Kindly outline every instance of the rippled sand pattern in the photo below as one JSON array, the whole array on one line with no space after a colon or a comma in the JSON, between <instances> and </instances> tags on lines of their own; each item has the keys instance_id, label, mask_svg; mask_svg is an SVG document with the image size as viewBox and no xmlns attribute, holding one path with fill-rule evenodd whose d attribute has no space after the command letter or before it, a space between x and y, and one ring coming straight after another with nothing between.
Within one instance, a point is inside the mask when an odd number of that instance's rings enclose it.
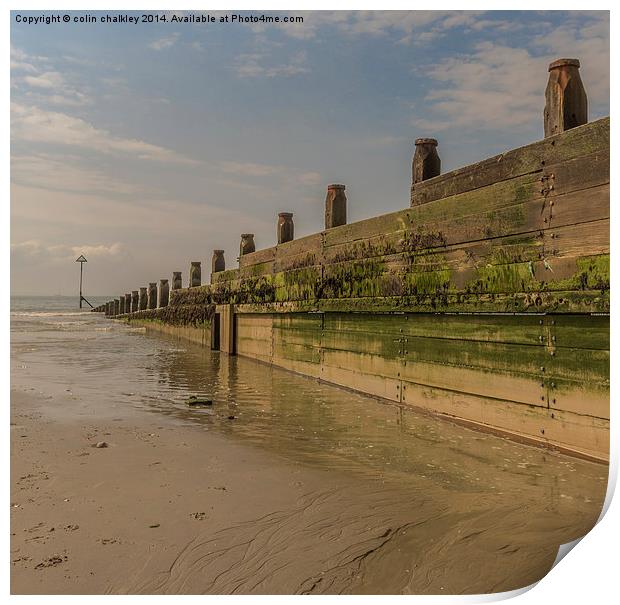
<instances>
[{"instance_id":1,"label":"rippled sand pattern","mask_svg":"<svg viewBox=\"0 0 620 605\"><path fill-rule=\"evenodd\" d=\"M134 330L94 315L69 318L13 317L13 382L54 386L61 392L69 376L77 374L81 385L95 396L104 390L109 401L164 416L180 425L199 426L261 449L287 461L327 473L326 488L305 494L294 505L226 527L201 526L197 534L168 560L153 558L129 578L121 578L108 592L241 594L252 593L473 593L513 590L541 579L552 565L559 545L584 535L598 518L606 487L607 467L509 441L339 389L242 358L229 358L190 344ZM189 409L185 401L190 394L213 398L213 408Z\"/></svg>"}]
</instances>

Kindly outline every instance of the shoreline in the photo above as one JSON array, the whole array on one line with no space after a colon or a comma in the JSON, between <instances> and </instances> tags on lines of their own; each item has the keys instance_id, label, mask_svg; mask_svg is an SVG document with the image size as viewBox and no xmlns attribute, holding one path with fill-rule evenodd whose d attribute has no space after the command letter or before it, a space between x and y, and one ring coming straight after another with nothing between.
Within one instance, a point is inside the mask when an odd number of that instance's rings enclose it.
<instances>
[{"instance_id":1,"label":"shoreline","mask_svg":"<svg viewBox=\"0 0 620 605\"><path fill-rule=\"evenodd\" d=\"M527 500L517 503L484 490L455 491L420 477L406 487L379 474L367 476L315 466L176 418L109 401L104 394L80 397L56 387L53 394L11 390L11 594L472 594L510 591L534 583L547 573L556 557L559 535L566 542L586 534L596 520L588 514L575 515L574 503L555 497L549 507ZM94 447L104 440L108 447Z\"/></svg>"},{"instance_id":2,"label":"shoreline","mask_svg":"<svg viewBox=\"0 0 620 605\"><path fill-rule=\"evenodd\" d=\"M292 507L309 491L320 489L319 472L312 473L281 461L252 447L241 446L212 431L206 436L201 427L181 426L167 419L144 413L126 423L109 420L50 420L41 409L47 404L46 398L11 391L11 590L12 594L91 594L141 592L117 579L139 572L150 581L159 570L169 568L177 553L191 543L198 532L212 532L268 514L283 504ZM103 440L108 447L92 447Z\"/></svg>"}]
</instances>

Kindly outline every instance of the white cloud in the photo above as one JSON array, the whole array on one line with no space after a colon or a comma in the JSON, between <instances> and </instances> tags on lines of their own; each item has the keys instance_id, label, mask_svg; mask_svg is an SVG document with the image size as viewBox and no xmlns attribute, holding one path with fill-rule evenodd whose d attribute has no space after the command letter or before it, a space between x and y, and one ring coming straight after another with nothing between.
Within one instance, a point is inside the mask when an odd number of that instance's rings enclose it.
<instances>
[{"instance_id":1,"label":"white cloud","mask_svg":"<svg viewBox=\"0 0 620 605\"><path fill-rule=\"evenodd\" d=\"M19 49L11 48L11 57L12 79L12 87L20 93L23 97L35 102L42 102L47 104L72 107L85 105L91 102L91 98L68 82L65 75L56 69L51 69L49 59L45 57L28 55ZM25 76L20 72L26 72Z\"/></svg>"},{"instance_id":2,"label":"white cloud","mask_svg":"<svg viewBox=\"0 0 620 605\"><path fill-rule=\"evenodd\" d=\"M63 86L64 80L61 74L55 71L48 71L35 76L26 76L22 79L29 85L39 88L55 88Z\"/></svg>"},{"instance_id":3,"label":"white cloud","mask_svg":"<svg viewBox=\"0 0 620 605\"><path fill-rule=\"evenodd\" d=\"M297 176L298 181L303 185L310 186L315 186L321 184L322 180L320 173L316 172L306 172L301 174Z\"/></svg>"},{"instance_id":4,"label":"white cloud","mask_svg":"<svg viewBox=\"0 0 620 605\"><path fill-rule=\"evenodd\" d=\"M252 163L248 163L229 161L224 161L219 164L221 170L226 173L231 173L254 177L272 176L282 171L282 167L280 166Z\"/></svg>"},{"instance_id":5,"label":"white cloud","mask_svg":"<svg viewBox=\"0 0 620 605\"><path fill-rule=\"evenodd\" d=\"M164 50L170 48L175 45L179 38L180 34L177 32L165 37L155 40L148 45L151 49L158 51Z\"/></svg>"},{"instance_id":6,"label":"white cloud","mask_svg":"<svg viewBox=\"0 0 620 605\"><path fill-rule=\"evenodd\" d=\"M93 168L84 168L79 165L81 158L69 155L53 156L44 154L28 155L17 155L13 154L11 158L11 182L28 186L57 191L90 192L98 192L119 195L134 195L144 193L144 189L105 174Z\"/></svg>"},{"instance_id":7,"label":"white cloud","mask_svg":"<svg viewBox=\"0 0 620 605\"><path fill-rule=\"evenodd\" d=\"M428 11L416 10L409 11L290 11L288 16L299 16L305 18L303 23L251 24L247 26L257 33L263 33L269 29L278 28L287 36L299 39L314 39L320 30L326 27L332 27L345 34L352 36L381 36L392 35L396 43L408 43L428 40L457 27L474 27L483 12L475 11Z\"/></svg>"},{"instance_id":8,"label":"white cloud","mask_svg":"<svg viewBox=\"0 0 620 605\"><path fill-rule=\"evenodd\" d=\"M166 148L148 143L141 140L118 137L103 129L99 129L84 120L64 113L47 111L34 106L29 106L13 103L11 107L11 131L13 140L76 147L107 154L118 154L151 161L191 164L199 163Z\"/></svg>"},{"instance_id":9,"label":"white cloud","mask_svg":"<svg viewBox=\"0 0 620 605\"><path fill-rule=\"evenodd\" d=\"M272 65L265 65L266 55L259 53L247 54L243 54L238 57L235 66L235 70L238 76L243 78L266 77L270 78L279 77L288 77L306 73L310 71L306 64L306 52L299 52L292 56L289 62Z\"/></svg>"},{"instance_id":10,"label":"white cloud","mask_svg":"<svg viewBox=\"0 0 620 605\"><path fill-rule=\"evenodd\" d=\"M47 58L43 57L34 57L26 53L22 50L11 46L10 53L10 65L11 71L24 71L33 73L38 71L38 69L35 65L35 63L48 62Z\"/></svg>"},{"instance_id":11,"label":"white cloud","mask_svg":"<svg viewBox=\"0 0 620 605\"><path fill-rule=\"evenodd\" d=\"M87 259L93 258L113 260L122 260L126 258L128 253L126 246L118 241L109 245L103 244L57 245L47 244L39 240L33 239L11 244L11 255L14 261L42 261L54 264L62 264L69 261L74 261L80 254L84 254Z\"/></svg>"},{"instance_id":12,"label":"white cloud","mask_svg":"<svg viewBox=\"0 0 620 605\"><path fill-rule=\"evenodd\" d=\"M526 48L518 48L488 41L478 44L471 55L448 58L422 71L436 83L426 96L430 118L414 118L413 124L431 133L457 127L474 130L510 130L541 123L548 64L554 59L567 56L579 58L582 66L581 72L591 105L599 105L606 108L609 100L609 32L607 19L603 17L594 21L556 28L535 37L532 47L539 50L539 54L534 54Z\"/></svg>"}]
</instances>

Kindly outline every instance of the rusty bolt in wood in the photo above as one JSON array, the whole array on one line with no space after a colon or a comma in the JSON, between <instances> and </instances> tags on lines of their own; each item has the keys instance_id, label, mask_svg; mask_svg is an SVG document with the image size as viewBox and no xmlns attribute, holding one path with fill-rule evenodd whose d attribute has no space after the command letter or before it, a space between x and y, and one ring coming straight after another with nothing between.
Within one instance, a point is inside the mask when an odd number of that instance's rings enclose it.
<instances>
[{"instance_id":1,"label":"rusty bolt in wood","mask_svg":"<svg viewBox=\"0 0 620 605\"><path fill-rule=\"evenodd\" d=\"M277 240L278 244L285 243L294 240L294 232L293 213L287 212L281 212L278 214L277 233Z\"/></svg>"},{"instance_id":2,"label":"rusty bolt in wood","mask_svg":"<svg viewBox=\"0 0 620 605\"><path fill-rule=\"evenodd\" d=\"M569 59L563 58L552 62L549 66L549 77L545 93L544 126L544 134L545 138L561 133L567 130L588 123L587 96L579 72L580 63L578 59Z\"/></svg>"},{"instance_id":3,"label":"rusty bolt in wood","mask_svg":"<svg viewBox=\"0 0 620 605\"><path fill-rule=\"evenodd\" d=\"M335 227L347 224L347 200L345 192L345 185L339 184L332 184L327 186L327 194L325 204L325 229L329 229Z\"/></svg>"}]
</instances>

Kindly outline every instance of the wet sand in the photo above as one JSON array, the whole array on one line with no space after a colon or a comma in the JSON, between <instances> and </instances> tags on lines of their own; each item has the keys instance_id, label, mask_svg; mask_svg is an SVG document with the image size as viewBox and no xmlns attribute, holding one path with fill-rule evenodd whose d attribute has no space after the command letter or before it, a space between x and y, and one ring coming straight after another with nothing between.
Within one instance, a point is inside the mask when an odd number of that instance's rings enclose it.
<instances>
[{"instance_id":1,"label":"wet sand","mask_svg":"<svg viewBox=\"0 0 620 605\"><path fill-rule=\"evenodd\" d=\"M12 312L11 335L12 424L11 429L11 573L13 593L264 594L327 593L428 594L500 592L520 588L543 578L555 559L559 545L584 535L599 516L606 486L608 467L503 439L237 357L229 357L186 342L148 334L94 314L61 309L52 311L24 305ZM190 394L211 398L214 405L198 410L186 405ZM103 440L109 447L92 447Z\"/></svg>"},{"instance_id":2,"label":"wet sand","mask_svg":"<svg viewBox=\"0 0 620 605\"><path fill-rule=\"evenodd\" d=\"M521 509L507 504L490 510L485 499L470 495L439 499L436 490L404 489L386 482L309 468L197 427L183 426L148 413L134 413L128 418L106 418L77 412L60 420L49 412L50 399L22 392L12 392L11 545L12 594L191 593L451 593L504 591L530 584L546 574L556 556L557 545L537 538L536 533L561 530L568 539L586 533L592 521L587 514L580 523L568 523L552 511L538 515L524 533ZM55 403L70 411L75 399L68 392L64 401L56 397ZM107 448L92 447L105 440Z\"/></svg>"}]
</instances>

